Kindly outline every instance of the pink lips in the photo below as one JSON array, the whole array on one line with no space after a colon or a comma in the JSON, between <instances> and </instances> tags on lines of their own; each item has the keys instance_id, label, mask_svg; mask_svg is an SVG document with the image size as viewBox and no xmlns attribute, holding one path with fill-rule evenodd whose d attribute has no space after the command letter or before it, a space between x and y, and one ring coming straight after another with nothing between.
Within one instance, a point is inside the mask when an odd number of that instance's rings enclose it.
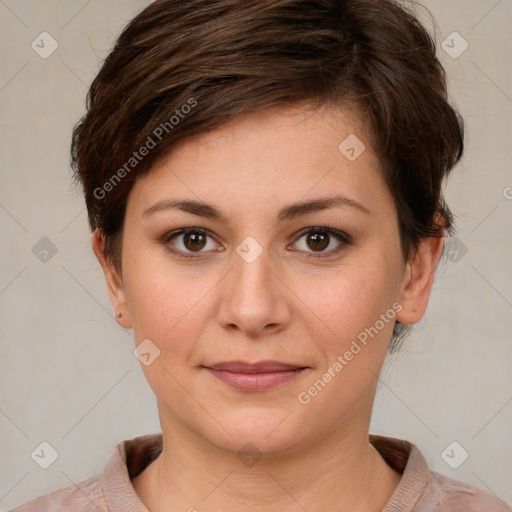
<instances>
[{"instance_id":1,"label":"pink lips","mask_svg":"<svg viewBox=\"0 0 512 512\"><path fill-rule=\"evenodd\" d=\"M275 361L264 361L257 363L247 363L240 361L232 361L213 365L205 368L215 377L229 385L235 388L248 391L257 391L269 389L288 382L303 372L307 368Z\"/></svg>"}]
</instances>

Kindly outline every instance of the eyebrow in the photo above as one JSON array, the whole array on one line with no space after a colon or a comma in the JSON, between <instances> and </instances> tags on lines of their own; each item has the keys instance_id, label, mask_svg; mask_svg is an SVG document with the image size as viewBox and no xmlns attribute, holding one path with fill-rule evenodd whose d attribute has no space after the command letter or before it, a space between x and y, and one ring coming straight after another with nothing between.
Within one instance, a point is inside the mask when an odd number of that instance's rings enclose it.
<instances>
[{"instance_id":1,"label":"eyebrow","mask_svg":"<svg viewBox=\"0 0 512 512\"><path fill-rule=\"evenodd\" d=\"M367 215L371 215L370 210L357 201L341 195L336 195L297 203L286 206L279 210L277 217L279 221L290 220L300 216L328 209L334 207L347 207L355 209ZM171 209L178 209L196 215L227 223L227 220L221 211L214 206L206 203L190 199L176 200L169 199L161 201L154 204L143 212L143 216L148 216L163 211Z\"/></svg>"}]
</instances>

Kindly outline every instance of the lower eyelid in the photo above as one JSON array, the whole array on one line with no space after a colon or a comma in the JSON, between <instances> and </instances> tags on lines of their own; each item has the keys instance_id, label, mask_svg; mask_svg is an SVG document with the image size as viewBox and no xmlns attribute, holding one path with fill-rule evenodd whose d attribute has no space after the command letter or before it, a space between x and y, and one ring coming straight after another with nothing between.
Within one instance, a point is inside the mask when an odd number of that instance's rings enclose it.
<instances>
[{"instance_id":1,"label":"lower eyelid","mask_svg":"<svg viewBox=\"0 0 512 512\"><path fill-rule=\"evenodd\" d=\"M317 232L323 232L336 239L339 243L337 248L326 251L321 251L317 252L311 251L297 251L300 252L305 252L308 256L317 257L332 255L340 251L345 247L351 244L351 239L349 235L327 227L318 227L314 228L311 228L296 235L293 244L305 236ZM199 256L213 252L222 252L225 250L210 233L203 229L190 229L182 231L178 230L177 232L170 233L162 237L162 244L167 245L174 239L192 232L202 234L214 242L214 243L223 248L204 251L183 251L174 247L168 250L176 254L186 254L188 258L201 257Z\"/></svg>"},{"instance_id":2,"label":"lower eyelid","mask_svg":"<svg viewBox=\"0 0 512 512\"><path fill-rule=\"evenodd\" d=\"M211 234L202 230L189 230L191 231L186 231L171 233L169 235L165 235L162 241L166 245L170 244L174 240L184 236L190 233L195 233L200 234L206 236L208 241L212 241L214 243L218 246L220 245ZM201 254L212 251L211 249L206 251L204 250L193 252L195 251L183 251L180 249L178 249L173 246L173 247L176 252L190 254Z\"/></svg>"},{"instance_id":3,"label":"lower eyelid","mask_svg":"<svg viewBox=\"0 0 512 512\"><path fill-rule=\"evenodd\" d=\"M335 231L324 229L314 229L309 231L302 234L296 238L295 243L304 237L312 233L318 232L322 232L327 234L338 242L338 246L333 249L315 252L316 251L298 251L306 253L310 257L325 257L336 254L342 250L350 244L350 240L348 236L345 236Z\"/></svg>"}]
</instances>

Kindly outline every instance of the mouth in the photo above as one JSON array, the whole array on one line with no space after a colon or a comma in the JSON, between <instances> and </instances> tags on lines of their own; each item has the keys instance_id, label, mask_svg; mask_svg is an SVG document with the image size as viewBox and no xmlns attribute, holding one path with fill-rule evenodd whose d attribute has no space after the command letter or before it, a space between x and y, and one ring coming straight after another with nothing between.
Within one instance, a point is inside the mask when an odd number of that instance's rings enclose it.
<instances>
[{"instance_id":1,"label":"mouth","mask_svg":"<svg viewBox=\"0 0 512 512\"><path fill-rule=\"evenodd\" d=\"M231 361L217 364L210 366L203 366L211 375L232 387L240 390L251 391L261 391L273 388L291 381L306 371L310 367L307 367L275 361L264 361L256 363L248 363L241 361Z\"/></svg>"}]
</instances>

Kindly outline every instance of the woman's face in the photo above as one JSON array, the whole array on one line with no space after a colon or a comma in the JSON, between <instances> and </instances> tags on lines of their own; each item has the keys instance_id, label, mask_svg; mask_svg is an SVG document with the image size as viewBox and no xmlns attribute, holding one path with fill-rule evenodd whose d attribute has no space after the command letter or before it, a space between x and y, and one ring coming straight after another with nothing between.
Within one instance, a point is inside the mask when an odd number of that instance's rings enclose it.
<instances>
[{"instance_id":1,"label":"woman's face","mask_svg":"<svg viewBox=\"0 0 512 512\"><path fill-rule=\"evenodd\" d=\"M133 327L146 378L156 395L163 428L182 429L223 449L238 450L248 443L269 454L289 452L327 438L335 440L355 431L366 435L377 378L389 345L395 319L421 317L427 301L414 298L411 267L402 260L396 209L391 195L380 174L379 165L360 122L347 111L320 110L305 112L296 107L283 107L241 117L211 133L184 142L135 183L128 200L122 250L122 282L110 276L111 297L125 327Z\"/></svg>"}]
</instances>

